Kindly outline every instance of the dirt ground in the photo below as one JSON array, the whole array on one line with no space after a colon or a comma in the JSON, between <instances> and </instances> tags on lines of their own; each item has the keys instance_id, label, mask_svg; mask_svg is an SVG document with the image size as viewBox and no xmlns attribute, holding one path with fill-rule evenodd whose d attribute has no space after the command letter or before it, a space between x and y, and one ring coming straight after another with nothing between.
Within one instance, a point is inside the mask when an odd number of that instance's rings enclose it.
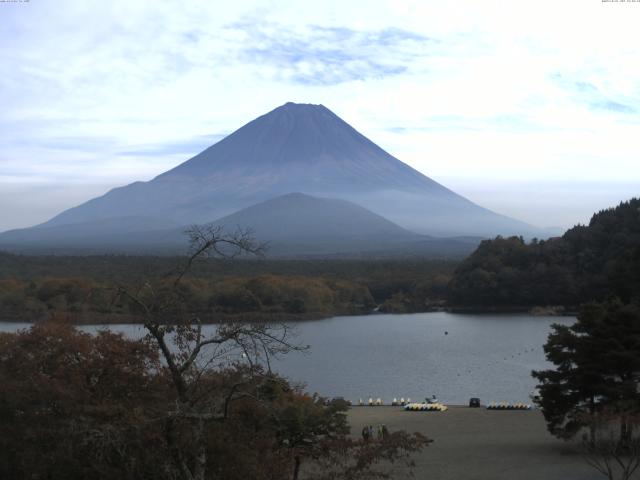
<instances>
[{"instance_id":1,"label":"dirt ground","mask_svg":"<svg viewBox=\"0 0 640 480\"><path fill-rule=\"evenodd\" d=\"M416 479L443 480L601 480L605 478L586 463L575 446L556 439L547 432L542 414L538 411L494 411L483 408L451 407L445 412L405 412L401 407L382 406L378 407L352 407L347 415L354 435L360 433L364 425L385 424L390 431L403 429L409 432L420 432L435 441L414 457L416 465L414 472ZM407 478L404 468L394 467L394 478Z\"/></svg>"}]
</instances>

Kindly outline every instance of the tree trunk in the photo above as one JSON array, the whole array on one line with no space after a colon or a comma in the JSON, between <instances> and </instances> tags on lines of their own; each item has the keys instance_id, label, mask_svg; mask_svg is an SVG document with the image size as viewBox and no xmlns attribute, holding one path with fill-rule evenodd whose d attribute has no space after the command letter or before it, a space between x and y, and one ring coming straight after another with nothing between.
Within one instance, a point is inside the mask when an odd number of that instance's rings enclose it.
<instances>
[{"instance_id":1,"label":"tree trunk","mask_svg":"<svg viewBox=\"0 0 640 480\"><path fill-rule=\"evenodd\" d=\"M595 448L596 444L596 439L597 427L595 423L595 421L592 421L589 428L590 428L590 434L589 441L590 447Z\"/></svg>"},{"instance_id":2,"label":"tree trunk","mask_svg":"<svg viewBox=\"0 0 640 480\"><path fill-rule=\"evenodd\" d=\"M205 480L206 476L206 465L207 461L205 431L203 418L196 420L194 435L195 446L194 459L195 462L193 480Z\"/></svg>"},{"instance_id":3,"label":"tree trunk","mask_svg":"<svg viewBox=\"0 0 640 480\"><path fill-rule=\"evenodd\" d=\"M167 418L165 425L165 437L167 442L167 446L172 457L177 470L176 475L181 477L185 480L193 480L193 476L188 466L180 449L176 444L174 433L174 423L173 419Z\"/></svg>"},{"instance_id":4,"label":"tree trunk","mask_svg":"<svg viewBox=\"0 0 640 480\"><path fill-rule=\"evenodd\" d=\"M298 480L301 463L301 459L300 458L297 454L294 458L295 463L294 468L293 476L293 480Z\"/></svg>"},{"instance_id":5,"label":"tree trunk","mask_svg":"<svg viewBox=\"0 0 640 480\"><path fill-rule=\"evenodd\" d=\"M589 440L591 448L595 448L596 444L597 425L596 424L597 421L595 417L595 398L593 395L590 400L590 417L591 419L589 429L590 427L590 436Z\"/></svg>"},{"instance_id":6,"label":"tree trunk","mask_svg":"<svg viewBox=\"0 0 640 480\"><path fill-rule=\"evenodd\" d=\"M629 445L630 434L629 427L626 416L622 414L620 421L620 447L625 448Z\"/></svg>"}]
</instances>

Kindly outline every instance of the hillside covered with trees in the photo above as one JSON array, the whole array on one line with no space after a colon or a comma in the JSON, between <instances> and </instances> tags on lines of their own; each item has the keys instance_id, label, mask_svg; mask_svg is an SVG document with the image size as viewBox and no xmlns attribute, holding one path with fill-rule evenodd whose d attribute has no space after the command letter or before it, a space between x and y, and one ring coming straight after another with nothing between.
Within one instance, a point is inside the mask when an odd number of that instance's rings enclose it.
<instances>
[{"instance_id":1,"label":"hillside covered with trees","mask_svg":"<svg viewBox=\"0 0 640 480\"><path fill-rule=\"evenodd\" d=\"M192 313L208 322L231 319L264 320L286 320L316 318L344 314L361 314L370 312L378 305L382 311L399 312L425 311L428 302L436 303L444 298L445 290L456 263L451 261L414 259L392 260L299 260L221 259L207 258L194 263L192 275L181 284L182 299ZM160 281L184 259L179 257L123 256L26 256L0 253L0 319L30 321L49 317L55 313L63 313L76 323L100 323L136 321L131 304L127 299L120 298L114 301L114 286L121 283L133 289L149 281Z\"/></svg>"},{"instance_id":2,"label":"hillside covered with trees","mask_svg":"<svg viewBox=\"0 0 640 480\"><path fill-rule=\"evenodd\" d=\"M579 225L569 230L561 237L545 240L534 240L527 244L522 237L498 238L482 242L476 251L456 268L454 275L448 286L447 298L449 305L473 307L524 307L554 305L573 307L585 302L600 301L612 296L628 301L640 295L640 199L636 198L595 214L587 226Z\"/></svg>"}]
</instances>

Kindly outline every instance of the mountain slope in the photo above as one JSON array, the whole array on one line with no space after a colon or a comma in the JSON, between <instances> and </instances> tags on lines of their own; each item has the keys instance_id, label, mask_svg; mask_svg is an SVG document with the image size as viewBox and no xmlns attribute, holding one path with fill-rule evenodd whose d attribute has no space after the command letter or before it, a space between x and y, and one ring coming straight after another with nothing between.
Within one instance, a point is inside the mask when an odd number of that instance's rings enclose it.
<instances>
[{"instance_id":1,"label":"mountain slope","mask_svg":"<svg viewBox=\"0 0 640 480\"><path fill-rule=\"evenodd\" d=\"M213 222L229 231L239 228L250 228L256 239L268 242L267 257L308 257L312 256L351 257L355 256L376 257L405 256L462 257L469 254L480 242L480 238L436 238L415 234L360 206L344 200L312 197L301 193L287 194L249 207Z\"/></svg>"},{"instance_id":2,"label":"mountain slope","mask_svg":"<svg viewBox=\"0 0 640 480\"><path fill-rule=\"evenodd\" d=\"M0 234L0 248L12 251L24 252L53 253L63 252L72 253L79 250L83 253L101 253L105 251L132 252L140 253L149 250L173 252L184 252L186 247L185 238L181 232L185 229L163 219L155 219L144 217L119 217L60 225L43 225L32 228L13 230Z\"/></svg>"},{"instance_id":3,"label":"mountain slope","mask_svg":"<svg viewBox=\"0 0 640 480\"><path fill-rule=\"evenodd\" d=\"M384 151L322 105L293 104L288 103L254 120L191 159L147 182L138 182L112 190L105 195L63 212L41 226L56 226L133 216L165 219L168 224L204 223L265 200L295 191L317 196L350 200L404 227L420 233L442 236L460 235L541 234L534 227L490 211L478 206L418 172Z\"/></svg>"},{"instance_id":4,"label":"mountain slope","mask_svg":"<svg viewBox=\"0 0 640 480\"><path fill-rule=\"evenodd\" d=\"M470 253L479 244L480 238L441 239L415 234L362 207L346 200L319 198L293 192L240 210L211 223L231 233L239 229L250 229L256 241L268 243L266 257L361 257L425 256L436 257L461 257ZM0 236L0 245L13 251L37 253L78 253L115 252L180 254L188 250L186 231L188 226L161 228L162 223L147 222L137 217L123 219L107 219L100 222L86 222L13 231ZM127 228L119 228L121 222Z\"/></svg>"},{"instance_id":5,"label":"mountain slope","mask_svg":"<svg viewBox=\"0 0 640 480\"><path fill-rule=\"evenodd\" d=\"M380 241L416 240L421 237L356 204L345 200L318 198L299 193L291 193L248 207L214 222L228 228L233 226L248 227L254 231L256 237L269 240L288 239L359 238L371 238Z\"/></svg>"},{"instance_id":6,"label":"mountain slope","mask_svg":"<svg viewBox=\"0 0 640 480\"><path fill-rule=\"evenodd\" d=\"M307 255L311 254L377 251L394 248L421 240L422 236L408 231L372 212L346 200L318 198L298 193L288 194L248 207L214 222L228 230L239 228L249 228L257 240L269 242L269 255Z\"/></svg>"},{"instance_id":7,"label":"mountain slope","mask_svg":"<svg viewBox=\"0 0 640 480\"><path fill-rule=\"evenodd\" d=\"M448 287L448 298L451 303L460 306L487 306L494 307L564 305L574 308L584 302L605 300L615 296L627 302L635 298L640 300L640 198L634 198L615 207L594 214L588 226L580 225L571 228L561 237L528 243L517 237L488 240L481 243L477 250L459 265Z\"/></svg>"}]
</instances>

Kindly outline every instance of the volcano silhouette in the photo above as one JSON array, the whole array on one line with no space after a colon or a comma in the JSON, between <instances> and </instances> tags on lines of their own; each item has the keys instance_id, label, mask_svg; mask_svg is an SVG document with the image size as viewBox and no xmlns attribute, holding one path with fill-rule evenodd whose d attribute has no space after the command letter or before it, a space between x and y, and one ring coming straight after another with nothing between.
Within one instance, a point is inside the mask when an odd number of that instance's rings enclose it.
<instances>
[{"instance_id":1,"label":"volcano silhouette","mask_svg":"<svg viewBox=\"0 0 640 480\"><path fill-rule=\"evenodd\" d=\"M60 236L64 226L83 225L83 230L95 228L97 235L106 228L114 235L121 226L123 232L154 230L192 224L211 222L258 203L294 192L325 198L332 198L350 201L412 232L434 236L462 236L529 235L539 233L533 226L493 212L477 205L429 178L389 154L322 105L288 103L252 121L187 161L147 182L138 182L111 190L107 194L65 211L40 226L11 233L13 241L19 237L27 240L32 236L41 237L44 230L55 229Z\"/></svg>"}]
</instances>

